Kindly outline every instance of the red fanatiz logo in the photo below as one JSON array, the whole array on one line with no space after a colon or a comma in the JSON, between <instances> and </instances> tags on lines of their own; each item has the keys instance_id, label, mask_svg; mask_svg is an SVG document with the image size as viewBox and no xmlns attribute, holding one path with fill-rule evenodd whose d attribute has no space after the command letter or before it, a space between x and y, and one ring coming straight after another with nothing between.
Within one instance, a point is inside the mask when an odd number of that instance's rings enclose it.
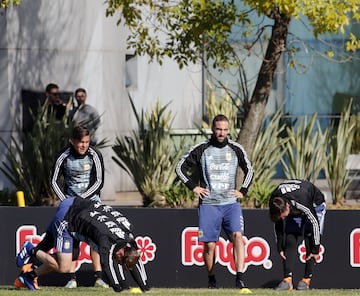
<instances>
[{"instance_id":1,"label":"red fanatiz logo","mask_svg":"<svg viewBox=\"0 0 360 296\"><path fill-rule=\"evenodd\" d=\"M200 266L204 265L203 254L203 243L198 241L198 227L188 227L183 230L182 235L181 257L183 265L187 266L196 265ZM250 264L258 266L261 265L266 269L272 269L272 262L269 258L270 254L270 247L266 240L260 237L254 237L249 239L244 236L243 238L245 246L245 265L244 272ZM232 274L236 273L235 263L233 257L233 246L231 242L221 237L216 244L216 248L215 252L216 256L216 261L227 268Z\"/></svg>"}]
</instances>

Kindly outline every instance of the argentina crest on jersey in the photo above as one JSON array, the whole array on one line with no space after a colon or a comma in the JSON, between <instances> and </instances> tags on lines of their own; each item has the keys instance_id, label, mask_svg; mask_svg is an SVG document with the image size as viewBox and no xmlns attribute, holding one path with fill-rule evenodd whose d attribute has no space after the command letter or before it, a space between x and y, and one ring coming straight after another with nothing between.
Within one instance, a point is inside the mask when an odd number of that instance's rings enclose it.
<instances>
[{"instance_id":1,"label":"argentina crest on jersey","mask_svg":"<svg viewBox=\"0 0 360 296\"><path fill-rule=\"evenodd\" d=\"M66 250L70 249L71 245L69 240L66 240L64 243L64 249Z\"/></svg>"}]
</instances>

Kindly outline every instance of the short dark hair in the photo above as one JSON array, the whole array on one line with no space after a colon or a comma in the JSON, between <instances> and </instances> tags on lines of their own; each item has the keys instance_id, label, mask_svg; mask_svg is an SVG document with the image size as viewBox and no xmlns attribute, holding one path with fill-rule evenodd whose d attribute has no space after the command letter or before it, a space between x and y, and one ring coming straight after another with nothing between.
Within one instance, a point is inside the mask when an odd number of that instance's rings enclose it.
<instances>
[{"instance_id":1,"label":"short dark hair","mask_svg":"<svg viewBox=\"0 0 360 296\"><path fill-rule=\"evenodd\" d=\"M86 94L87 94L86 90L83 88L77 88L75 91L75 96L76 96L78 92L82 92Z\"/></svg>"},{"instance_id":2,"label":"short dark hair","mask_svg":"<svg viewBox=\"0 0 360 296\"><path fill-rule=\"evenodd\" d=\"M281 197L275 197L270 201L269 205L270 219L274 222L278 221L279 220L282 213L286 211L287 200Z\"/></svg>"},{"instance_id":3,"label":"short dark hair","mask_svg":"<svg viewBox=\"0 0 360 296\"><path fill-rule=\"evenodd\" d=\"M80 140L84 137L90 135L90 133L88 129L86 127L82 126L75 126L73 129L72 133L71 138L75 140Z\"/></svg>"},{"instance_id":4,"label":"short dark hair","mask_svg":"<svg viewBox=\"0 0 360 296\"><path fill-rule=\"evenodd\" d=\"M55 88L58 89L59 89L59 87L57 84L53 83L50 83L46 86L45 91L45 92L50 93L51 90Z\"/></svg>"},{"instance_id":5,"label":"short dark hair","mask_svg":"<svg viewBox=\"0 0 360 296\"><path fill-rule=\"evenodd\" d=\"M213 119L212 124L212 128L214 128L216 123L216 122L221 121L225 121L229 122L229 120L226 116L222 114L220 114L216 115Z\"/></svg>"}]
</instances>

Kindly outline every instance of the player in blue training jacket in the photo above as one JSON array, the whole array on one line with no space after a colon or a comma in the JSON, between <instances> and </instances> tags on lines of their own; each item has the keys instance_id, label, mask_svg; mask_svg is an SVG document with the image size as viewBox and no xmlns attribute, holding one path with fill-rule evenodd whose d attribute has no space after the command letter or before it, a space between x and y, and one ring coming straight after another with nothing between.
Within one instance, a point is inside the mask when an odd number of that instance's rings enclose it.
<instances>
[{"instance_id":1,"label":"player in blue training jacket","mask_svg":"<svg viewBox=\"0 0 360 296\"><path fill-rule=\"evenodd\" d=\"M90 145L91 141L90 131L84 126L75 126L69 141L69 145L62 150L54 163L51 180L51 185L53 190L61 201L70 196L100 201L100 192L104 183L104 167L103 158L100 152ZM95 286L97 287L108 288L108 285L103 281L99 255L91 247L90 252L94 270ZM69 274L69 280L65 287L70 288L77 288L77 282L75 270L76 262L73 262L72 268Z\"/></svg>"}]
</instances>

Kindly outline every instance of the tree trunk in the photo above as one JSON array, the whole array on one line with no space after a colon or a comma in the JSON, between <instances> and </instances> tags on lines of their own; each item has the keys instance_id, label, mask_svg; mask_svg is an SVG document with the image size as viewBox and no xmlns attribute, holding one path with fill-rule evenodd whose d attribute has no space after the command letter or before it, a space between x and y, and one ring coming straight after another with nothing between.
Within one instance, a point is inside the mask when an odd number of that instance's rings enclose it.
<instances>
[{"instance_id":1,"label":"tree trunk","mask_svg":"<svg viewBox=\"0 0 360 296\"><path fill-rule=\"evenodd\" d=\"M256 85L251 98L250 103L247 109L249 111L244 115L245 117L244 124L238 136L237 142L241 143L250 158L259 132L265 115L265 109L273 83L273 80L281 55L286 48L286 42L288 34L288 30L291 19L292 18L278 13L278 11L274 11L272 15L274 19L274 24L272 30L272 34L269 40L268 45L264 59L260 69ZM237 182L239 188L242 184L243 174L238 174Z\"/></svg>"}]
</instances>

